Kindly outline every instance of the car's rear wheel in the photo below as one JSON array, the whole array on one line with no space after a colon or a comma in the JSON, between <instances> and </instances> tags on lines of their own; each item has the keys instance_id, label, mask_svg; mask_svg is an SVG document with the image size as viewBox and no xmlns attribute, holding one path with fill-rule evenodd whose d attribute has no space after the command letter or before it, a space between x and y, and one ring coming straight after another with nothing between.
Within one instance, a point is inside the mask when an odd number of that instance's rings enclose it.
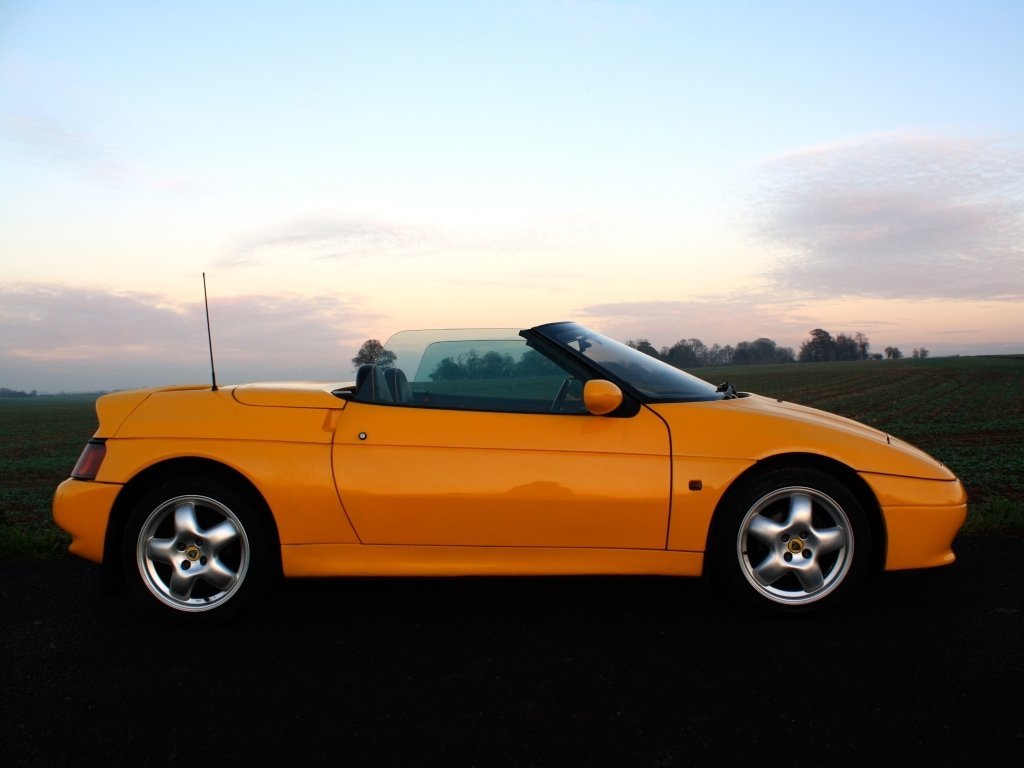
<instances>
[{"instance_id":1,"label":"car's rear wheel","mask_svg":"<svg viewBox=\"0 0 1024 768\"><path fill-rule=\"evenodd\" d=\"M130 589L147 609L165 617L189 623L215 623L234 616L254 599L270 571L270 542L254 494L212 478L197 477L180 479L165 483L147 493L135 506L129 516L123 543L122 560Z\"/></svg>"},{"instance_id":2,"label":"car's rear wheel","mask_svg":"<svg viewBox=\"0 0 1024 768\"><path fill-rule=\"evenodd\" d=\"M719 579L735 597L749 606L776 611L800 612L838 604L859 587L870 564L870 531L862 504L847 486L829 474L813 468L777 469L755 478L731 494L717 524L712 558Z\"/></svg>"}]
</instances>

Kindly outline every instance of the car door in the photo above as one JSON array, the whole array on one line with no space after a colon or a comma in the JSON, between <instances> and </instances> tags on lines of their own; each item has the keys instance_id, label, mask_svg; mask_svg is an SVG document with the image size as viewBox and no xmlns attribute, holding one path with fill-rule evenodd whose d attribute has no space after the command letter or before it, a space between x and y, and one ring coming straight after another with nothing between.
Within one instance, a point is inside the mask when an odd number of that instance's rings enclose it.
<instances>
[{"instance_id":1,"label":"car door","mask_svg":"<svg viewBox=\"0 0 1024 768\"><path fill-rule=\"evenodd\" d=\"M587 414L565 389L579 390L579 371L552 368L543 375L494 377L449 382L425 376L409 385L410 395L382 398L358 397L344 409L333 440L333 467L340 497L361 541L366 544L453 545L529 547L666 548L671 490L668 430L663 421L646 407L635 408L633 415L599 416ZM527 350L517 362L529 360ZM500 353L509 357L507 345Z\"/></svg>"}]
</instances>

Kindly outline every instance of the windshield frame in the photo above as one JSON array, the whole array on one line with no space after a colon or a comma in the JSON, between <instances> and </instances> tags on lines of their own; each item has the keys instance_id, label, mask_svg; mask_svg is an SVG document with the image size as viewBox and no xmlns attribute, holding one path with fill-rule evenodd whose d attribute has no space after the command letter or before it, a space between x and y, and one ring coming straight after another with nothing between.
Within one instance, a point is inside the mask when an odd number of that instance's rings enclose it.
<instances>
[{"instance_id":1,"label":"windshield frame","mask_svg":"<svg viewBox=\"0 0 1024 768\"><path fill-rule=\"evenodd\" d=\"M574 322L565 321L540 325L522 333L535 335L559 351L585 363L590 368L600 372L600 376L612 381L644 403L702 402L723 400L725 396L712 384L635 349ZM568 342L578 339L597 344L588 349L597 349L606 354L599 358L586 354L587 348L580 350ZM645 382L638 373L642 371L649 376ZM611 362L615 362L615 369L608 367ZM635 375L629 375L631 369Z\"/></svg>"}]
</instances>

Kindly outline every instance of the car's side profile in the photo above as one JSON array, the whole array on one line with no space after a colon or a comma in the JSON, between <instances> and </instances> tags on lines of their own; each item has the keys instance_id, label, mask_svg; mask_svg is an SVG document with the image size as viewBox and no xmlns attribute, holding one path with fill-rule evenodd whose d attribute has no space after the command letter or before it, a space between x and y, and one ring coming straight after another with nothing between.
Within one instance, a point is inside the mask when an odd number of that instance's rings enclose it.
<instances>
[{"instance_id":1,"label":"car's side profile","mask_svg":"<svg viewBox=\"0 0 1024 768\"><path fill-rule=\"evenodd\" d=\"M856 590L870 571L929 567L953 562L952 540L967 515L964 488L950 471L926 454L875 429L816 410L710 385L574 323L554 323L525 330L413 331L393 336L380 363L362 366L354 383L306 382L136 390L105 395L96 403L100 424L70 478L55 493L54 518L72 537L71 551L119 570L145 606L188 621L217 620L243 609L273 576L587 574L707 575L746 604L796 613L830 604Z\"/></svg>"}]
</instances>

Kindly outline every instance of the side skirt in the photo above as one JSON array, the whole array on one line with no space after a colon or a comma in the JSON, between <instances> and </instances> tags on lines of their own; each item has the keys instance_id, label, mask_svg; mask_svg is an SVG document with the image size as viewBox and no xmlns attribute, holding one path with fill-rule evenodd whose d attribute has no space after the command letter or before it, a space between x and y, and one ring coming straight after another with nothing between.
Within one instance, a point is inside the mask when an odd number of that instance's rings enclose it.
<instances>
[{"instance_id":1,"label":"side skirt","mask_svg":"<svg viewBox=\"0 0 1024 768\"><path fill-rule=\"evenodd\" d=\"M613 549L375 545L342 544L282 545L282 563L284 575L290 577L379 576L428 576L603 575L618 574L700 576L703 568L703 553L659 550Z\"/></svg>"}]
</instances>

